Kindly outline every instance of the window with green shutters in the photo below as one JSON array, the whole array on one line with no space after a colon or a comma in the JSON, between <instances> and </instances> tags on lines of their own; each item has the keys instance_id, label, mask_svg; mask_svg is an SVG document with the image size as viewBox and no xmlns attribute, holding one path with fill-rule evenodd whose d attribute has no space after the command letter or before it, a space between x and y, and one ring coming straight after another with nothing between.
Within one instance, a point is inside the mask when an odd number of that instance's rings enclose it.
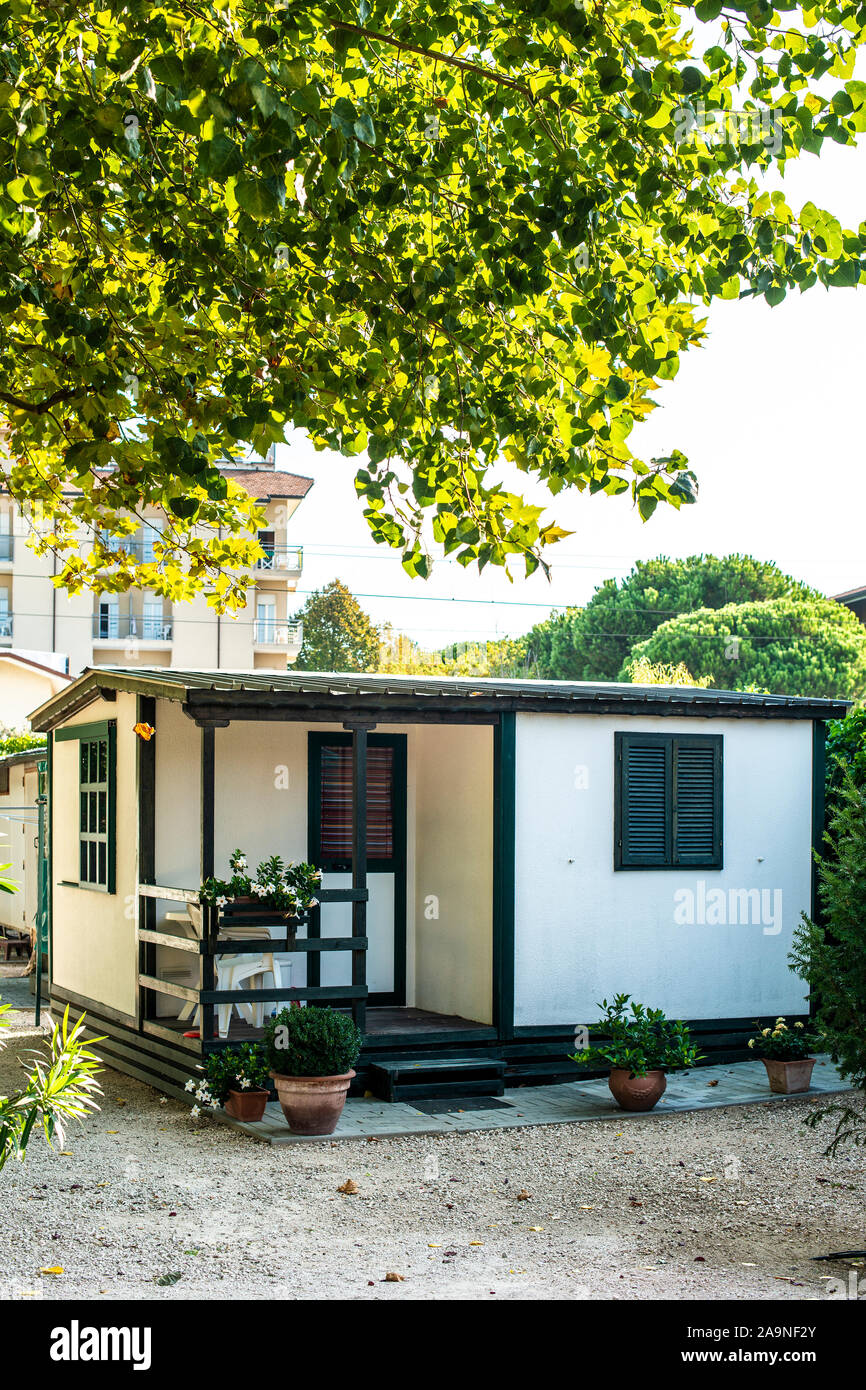
<instances>
[{"instance_id":1,"label":"window with green shutters","mask_svg":"<svg viewBox=\"0 0 866 1390\"><path fill-rule=\"evenodd\" d=\"M722 864L722 817L723 737L719 735L636 734L619 733L615 735L615 814L614 867L620 869L692 867L697 868L720 868Z\"/></svg>"}]
</instances>

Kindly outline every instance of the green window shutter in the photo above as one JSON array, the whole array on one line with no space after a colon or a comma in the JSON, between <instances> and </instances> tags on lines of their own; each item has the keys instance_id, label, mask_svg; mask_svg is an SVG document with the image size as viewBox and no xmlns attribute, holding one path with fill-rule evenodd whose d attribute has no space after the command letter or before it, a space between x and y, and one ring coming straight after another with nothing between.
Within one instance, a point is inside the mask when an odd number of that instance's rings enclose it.
<instances>
[{"instance_id":1,"label":"green window shutter","mask_svg":"<svg viewBox=\"0 0 866 1390\"><path fill-rule=\"evenodd\" d=\"M616 846L618 867L657 867L670 863L672 827L670 788L671 784L671 742L667 736L647 736L617 735L617 764L621 789L617 798L620 812Z\"/></svg>"},{"instance_id":2,"label":"green window shutter","mask_svg":"<svg viewBox=\"0 0 866 1390\"><path fill-rule=\"evenodd\" d=\"M722 862L722 735L623 734L615 734L615 828L614 867L620 869L692 867L719 868Z\"/></svg>"},{"instance_id":3,"label":"green window shutter","mask_svg":"<svg viewBox=\"0 0 866 1390\"><path fill-rule=\"evenodd\" d=\"M721 860L721 736L703 736L694 738L681 737L674 740L674 860L677 864L707 867L720 867Z\"/></svg>"}]
</instances>

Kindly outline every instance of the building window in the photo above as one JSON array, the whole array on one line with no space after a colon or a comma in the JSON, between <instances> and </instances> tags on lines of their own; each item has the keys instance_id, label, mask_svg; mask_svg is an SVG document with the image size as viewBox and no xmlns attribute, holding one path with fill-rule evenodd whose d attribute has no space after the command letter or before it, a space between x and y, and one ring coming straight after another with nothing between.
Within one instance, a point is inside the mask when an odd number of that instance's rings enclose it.
<instances>
[{"instance_id":1,"label":"building window","mask_svg":"<svg viewBox=\"0 0 866 1390\"><path fill-rule=\"evenodd\" d=\"M267 596L257 600L255 633L255 641L259 644L275 644L277 640L276 615L276 600Z\"/></svg>"},{"instance_id":2,"label":"building window","mask_svg":"<svg viewBox=\"0 0 866 1390\"><path fill-rule=\"evenodd\" d=\"M9 767L8 766L0 766L0 795L8 795L10 788L10 778Z\"/></svg>"},{"instance_id":3,"label":"building window","mask_svg":"<svg viewBox=\"0 0 866 1390\"><path fill-rule=\"evenodd\" d=\"M115 866L114 861L115 816L114 795L115 773L115 728L110 724L105 732L95 737L81 739L79 753L79 882L114 893Z\"/></svg>"},{"instance_id":4,"label":"building window","mask_svg":"<svg viewBox=\"0 0 866 1390\"><path fill-rule=\"evenodd\" d=\"M632 734L615 734L615 809L614 868L623 869L692 867L697 868L722 868L722 838L723 738L719 735Z\"/></svg>"},{"instance_id":5,"label":"building window","mask_svg":"<svg viewBox=\"0 0 866 1390\"><path fill-rule=\"evenodd\" d=\"M119 605L117 595L101 595L98 602L97 636L101 639L110 639L119 637Z\"/></svg>"}]
</instances>

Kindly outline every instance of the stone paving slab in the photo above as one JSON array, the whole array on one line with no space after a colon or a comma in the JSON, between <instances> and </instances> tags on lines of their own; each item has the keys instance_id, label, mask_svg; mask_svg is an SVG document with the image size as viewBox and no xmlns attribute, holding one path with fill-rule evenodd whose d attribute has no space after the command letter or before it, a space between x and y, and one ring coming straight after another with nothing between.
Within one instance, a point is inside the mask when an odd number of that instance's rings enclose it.
<instances>
[{"instance_id":1,"label":"stone paving slab","mask_svg":"<svg viewBox=\"0 0 866 1390\"><path fill-rule=\"evenodd\" d=\"M502 1099L509 1108L428 1115L403 1102L388 1103L377 1099L349 1099L333 1136L299 1136L291 1132L277 1102L269 1102L262 1122L243 1124L218 1111L216 1119L273 1145L435 1135L598 1120L614 1120L621 1122L658 1118L668 1114L727 1106L783 1101L788 1098L771 1093L762 1062L748 1062L701 1068L668 1078L667 1091L654 1111L639 1113L621 1111L611 1096L606 1079L509 1089ZM802 1095L813 1096L850 1090L828 1058L817 1060L811 1089Z\"/></svg>"}]
</instances>

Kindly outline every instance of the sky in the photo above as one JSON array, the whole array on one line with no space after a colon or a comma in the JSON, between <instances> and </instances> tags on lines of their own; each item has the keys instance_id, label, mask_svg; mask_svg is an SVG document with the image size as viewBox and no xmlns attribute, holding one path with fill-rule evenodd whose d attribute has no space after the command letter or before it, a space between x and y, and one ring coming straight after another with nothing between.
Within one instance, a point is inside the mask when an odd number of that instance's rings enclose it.
<instances>
[{"instance_id":1,"label":"sky","mask_svg":"<svg viewBox=\"0 0 866 1390\"><path fill-rule=\"evenodd\" d=\"M277 466L312 477L316 484L290 521L290 543L304 546L304 571L298 593L298 608L309 592L338 577L349 586L377 626L388 622L430 650L455 642L519 635L563 606L584 604L605 577L624 577L638 558L745 552L770 561L829 595L866 584L866 288L825 290L818 286L771 309L763 300L715 302L707 312L707 344L684 355L677 378L655 394L660 408L630 435L631 450L644 459L682 449L700 480L699 502L678 511L660 504L650 521L641 523L628 495L589 497L574 490L553 497L527 476L503 466L496 474L547 512L545 518L575 533L545 552L553 567L550 582L541 573L509 583L502 571L478 573L437 557L430 580L410 579L401 568L400 553L373 544L352 485L358 461L316 451L300 433L278 451ZM773 179L796 212L809 200L835 214L847 229L866 221L866 139L855 149L825 143L820 159L806 154Z\"/></svg>"}]
</instances>

